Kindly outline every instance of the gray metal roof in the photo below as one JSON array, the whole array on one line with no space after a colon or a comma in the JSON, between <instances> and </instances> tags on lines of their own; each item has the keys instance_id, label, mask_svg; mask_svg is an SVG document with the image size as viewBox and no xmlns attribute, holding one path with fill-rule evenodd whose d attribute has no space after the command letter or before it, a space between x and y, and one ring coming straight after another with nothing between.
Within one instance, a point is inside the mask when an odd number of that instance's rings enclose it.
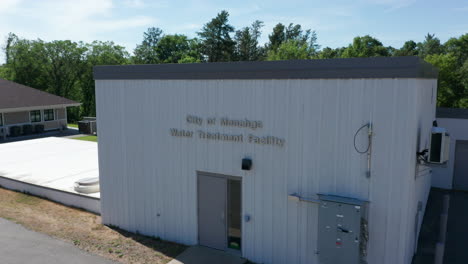
<instances>
[{"instance_id":1,"label":"gray metal roof","mask_svg":"<svg viewBox=\"0 0 468 264\"><path fill-rule=\"evenodd\" d=\"M94 66L94 79L99 80L146 79L258 79L333 79L342 78L346 79L353 78L427 78L436 79L439 71L430 64L417 57L407 56L409 57L383 57L336 59L297 60L281 61L230 62L183 64L128 65L116 66Z\"/></svg>"},{"instance_id":2,"label":"gray metal roof","mask_svg":"<svg viewBox=\"0 0 468 264\"><path fill-rule=\"evenodd\" d=\"M9 109L31 107L37 107L57 105L66 106L76 106L81 104L75 101L62 97L58 96L45 92L17 83L8 80L0 79L0 109Z\"/></svg>"},{"instance_id":3,"label":"gray metal roof","mask_svg":"<svg viewBox=\"0 0 468 264\"><path fill-rule=\"evenodd\" d=\"M436 109L436 117L439 118L445 118L464 119L468 119L468 109L456 108L446 108L440 107Z\"/></svg>"}]
</instances>

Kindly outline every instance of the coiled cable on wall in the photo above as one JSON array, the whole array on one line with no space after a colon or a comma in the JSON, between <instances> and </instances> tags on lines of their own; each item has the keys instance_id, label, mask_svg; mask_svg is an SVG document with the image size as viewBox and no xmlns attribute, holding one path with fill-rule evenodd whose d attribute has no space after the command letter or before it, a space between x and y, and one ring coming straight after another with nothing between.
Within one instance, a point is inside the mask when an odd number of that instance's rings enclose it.
<instances>
[{"instance_id":1,"label":"coiled cable on wall","mask_svg":"<svg viewBox=\"0 0 468 264\"><path fill-rule=\"evenodd\" d=\"M370 127L370 123L368 123L364 125L359 128L356 132L354 136L354 147L356 151L357 152L361 154L367 153L369 151L371 143L370 144L370 139L367 146L365 150L363 151L359 150L356 145L356 140L357 136L362 129L366 127Z\"/></svg>"}]
</instances>

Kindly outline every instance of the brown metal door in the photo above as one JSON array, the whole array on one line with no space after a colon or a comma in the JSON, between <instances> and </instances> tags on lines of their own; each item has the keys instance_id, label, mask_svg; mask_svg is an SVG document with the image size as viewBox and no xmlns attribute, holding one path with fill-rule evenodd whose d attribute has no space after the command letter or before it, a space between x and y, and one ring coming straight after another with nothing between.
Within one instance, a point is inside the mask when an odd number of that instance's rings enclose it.
<instances>
[{"instance_id":1,"label":"brown metal door","mask_svg":"<svg viewBox=\"0 0 468 264\"><path fill-rule=\"evenodd\" d=\"M225 250L227 247L226 210L227 188L227 179L223 177L209 176L201 174L198 174L198 227L199 243L200 245L210 247L216 249Z\"/></svg>"}]
</instances>

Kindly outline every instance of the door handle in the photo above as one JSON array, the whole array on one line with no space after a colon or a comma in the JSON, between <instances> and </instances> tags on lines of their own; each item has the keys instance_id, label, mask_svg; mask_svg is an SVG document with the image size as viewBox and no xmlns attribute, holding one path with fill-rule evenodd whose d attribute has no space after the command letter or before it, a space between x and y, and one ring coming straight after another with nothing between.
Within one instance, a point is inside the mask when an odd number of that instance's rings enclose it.
<instances>
[{"instance_id":1,"label":"door handle","mask_svg":"<svg viewBox=\"0 0 468 264\"><path fill-rule=\"evenodd\" d=\"M351 231L347 229L340 227L338 227L338 230L344 233L350 233Z\"/></svg>"}]
</instances>

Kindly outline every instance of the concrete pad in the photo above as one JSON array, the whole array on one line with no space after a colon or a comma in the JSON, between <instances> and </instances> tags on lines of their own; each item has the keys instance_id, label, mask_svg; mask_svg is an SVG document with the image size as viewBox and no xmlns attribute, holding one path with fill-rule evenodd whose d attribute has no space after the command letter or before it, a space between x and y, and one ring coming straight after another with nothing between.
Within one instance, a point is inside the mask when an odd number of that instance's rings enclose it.
<instances>
[{"instance_id":1,"label":"concrete pad","mask_svg":"<svg viewBox=\"0 0 468 264\"><path fill-rule=\"evenodd\" d=\"M79 193L74 190L74 183L80 179L94 177L99 177L98 165L97 142L92 142L65 138L53 137L43 138L0 144L0 186L17 191L25 192L59 202L63 204L80 208L96 213L100 214L100 192L88 194Z\"/></svg>"},{"instance_id":2,"label":"concrete pad","mask_svg":"<svg viewBox=\"0 0 468 264\"><path fill-rule=\"evenodd\" d=\"M239 256L238 256L222 251L200 246L195 246L187 249L181 254L167 264L230 264L242 264L247 261Z\"/></svg>"},{"instance_id":3,"label":"concrete pad","mask_svg":"<svg viewBox=\"0 0 468 264\"><path fill-rule=\"evenodd\" d=\"M74 189L74 182L83 178L99 176L98 167L97 144L93 142L54 137L44 138L0 144L0 152L2 155L0 161L0 176L24 182L78 194ZM101 197L99 192L88 195L97 198Z\"/></svg>"},{"instance_id":4,"label":"concrete pad","mask_svg":"<svg viewBox=\"0 0 468 264\"><path fill-rule=\"evenodd\" d=\"M115 262L97 256L91 255L82 251L70 244L33 231L28 230L19 225L1 218L0 219L0 262L7 264L21 264L25 263L44 264L60 264L64 263L71 264L110 264Z\"/></svg>"}]
</instances>

